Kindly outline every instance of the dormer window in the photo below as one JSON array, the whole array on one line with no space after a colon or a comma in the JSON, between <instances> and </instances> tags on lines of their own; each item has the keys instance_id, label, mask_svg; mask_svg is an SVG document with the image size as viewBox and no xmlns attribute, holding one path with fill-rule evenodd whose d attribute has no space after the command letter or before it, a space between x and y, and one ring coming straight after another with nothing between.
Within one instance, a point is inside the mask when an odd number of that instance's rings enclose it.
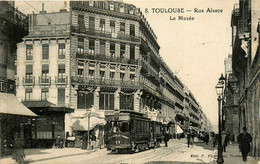
<instances>
[{"instance_id":1,"label":"dormer window","mask_svg":"<svg viewBox=\"0 0 260 164\"><path fill-rule=\"evenodd\" d=\"M124 4L120 5L119 9L120 7L120 12L124 12L124 5L122 5Z\"/></svg>"},{"instance_id":2,"label":"dormer window","mask_svg":"<svg viewBox=\"0 0 260 164\"><path fill-rule=\"evenodd\" d=\"M109 10L114 11L114 5L115 4L111 3L109 5Z\"/></svg>"},{"instance_id":3,"label":"dormer window","mask_svg":"<svg viewBox=\"0 0 260 164\"><path fill-rule=\"evenodd\" d=\"M131 7L129 9L129 14L133 14L132 15L134 14L134 9L135 8Z\"/></svg>"}]
</instances>

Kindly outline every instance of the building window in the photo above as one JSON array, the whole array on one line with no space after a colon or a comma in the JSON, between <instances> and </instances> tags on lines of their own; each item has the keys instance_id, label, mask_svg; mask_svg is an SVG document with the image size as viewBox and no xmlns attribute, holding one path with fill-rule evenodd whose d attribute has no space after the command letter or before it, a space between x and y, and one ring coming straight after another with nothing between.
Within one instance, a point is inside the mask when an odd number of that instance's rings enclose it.
<instances>
[{"instance_id":1,"label":"building window","mask_svg":"<svg viewBox=\"0 0 260 164\"><path fill-rule=\"evenodd\" d=\"M115 21L110 21L110 31L111 33L115 33Z\"/></svg>"},{"instance_id":2,"label":"building window","mask_svg":"<svg viewBox=\"0 0 260 164\"><path fill-rule=\"evenodd\" d=\"M58 59L65 59L65 44L64 43L60 43L59 45L58 54Z\"/></svg>"},{"instance_id":3,"label":"building window","mask_svg":"<svg viewBox=\"0 0 260 164\"><path fill-rule=\"evenodd\" d=\"M130 24L130 36L135 36L135 25L134 24Z\"/></svg>"},{"instance_id":4,"label":"building window","mask_svg":"<svg viewBox=\"0 0 260 164\"><path fill-rule=\"evenodd\" d=\"M99 106L100 110L114 110L114 93L112 92L100 92L99 97Z\"/></svg>"},{"instance_id":5,"label":"building window","mask_svg":"<svg viewBox=\"0 0 260 164\"><path fill-rule=\"evenodd\" d=\"M81 30L85 30L85 24L84 19L84 15L78 15L78 22L80 32Z\"/></svg>"},{"instance_id":6,"label":"building window","mask_svg":"<svg viewBox=\"0 0 260 164\"><path fill-rule=\"evenodd\" d=\"M49 81L49 65L45 64L43 65L42 66L42 75L41 82L44 83L48 83Z\"/></svg>"},{"instance_id":7,"label":"building window","mask_svg":"<svg viewBox=\"0 0 260 164\"><path fill-rule=\"evenodd\" d=\"M125 34L125 23L121 22L120 25L120 32L121 34Z\"/></svg>"},{"instance_id":8,"label":"building window","mask_svg":"<svg viewBox=\"0 0 260 164\"><path fill-rule=\"evenodd\" d=\"M95 30L95 18L93 17L89 17L89 31L94 32Z\"/></svg>"},{"instance_id":9,"label":"building window","mask_svg":"<svg viewBox=\"0 0 260 164\"><path fill-rule=\"evenodd\" d=\"M49 95L49 89L47 88L42 88L41 93L41 100L47 100Z\"/></svg>"},{"instance_id":10,"label":"building window","mask_svg":"<svg viewBox=\"0 0 260 164\"><path fill-rule=\"evenodd\" d=\"M33 65L26 65L26 72L25 83L33 83Z\"/></svg>"},{"instance_id":11,"label":"building window","mask_svg":"<svg viewBox=\"0 0 260 164\"><path fill-rule=\"evenodd\" d=\"M101 55L105 55L105 48L106 50L105 45L105 41L100 41L100 53Z\"/></svg>"},{"instance_id":12,"label":"building window","mask_svg":"<svg viewBox=\"0 0 260 164\"><path fill-rule=\"evenodd\" d=\"M32 100L32 88L26 88L25 91L25 101L29 101Z\"/></svg>"},{"instance_id":13,"label":"building window","mask_svg":"<svg viewBox=\"0 0 260 164\"><path fill-rule=\"evenodd\" d=\"M105 71L100 71L100 76L101 80L103 80L105 76Z\"/></svg>"},{"instance_id":14,"label":"building window","mask_svg":"<svg viewBox=\"0 0 260 164\"><path fill-rule=\"evenodd\" d=\"M110 79L115 79L115 72L110 72Z\"/></svg>"},{"instance_id":15,"label":"building window","mask_svg":"<svg viewBox=\"0 0 260 164\"><path fill-rule=\"evenodd\" d=\"M94 76L94 70L89 70L89 76L93 78Z\"/></svg>"},{"instance_id":16,"label":"building window","mask_svg":"<svg viewBox=\"0 0 260 164\"><path fill-rule=\"evenodd\" d=\"M130 7L129 12L129 14L134 14L134 8L132 7Z\"/></svg>"},{"instance_id":17,"label":"building window","mask_svg":"<svg viewBox=\"0 0 260 164\"><path fill-rule=\"evenodd\" d=\"M111 42L110 45L110 54L113 59L115 56L115 43Z\"/></svg>"},{"instance_id":18,"label":"building window","mask_svg":"<svg viewBox=\"0 0 260 164\"><path fill-rule=\"evenodd\" d=\"M130 80L133 81L134 81L135 77L135 74L130 74Z\"/></svg>"},{"instance_id":19,"label":"building window","mask_svg":"<svg viewBox=\"0 0 260 164\"><path fill-rule=\"evenodd\" d=\"M120 5L120 12L124 12L124 6L122 5Z\"/></svg>"},{"instance_id":20,"label":"building window","mask_svg":"<svg viewBox=\"0 0 260 164\"><path fill-rule=\"evenodd\" d=\"M83 54L84 52L84 39L82 38L78 38L78 47L77 51L79 54Z\"/></svg>"},{"instance_id":21,"label":"building window","mask_svg":"<svg viewBox=\"0 0 260 164\"><path fill-rule=\"evenodd\" d=\"M79 77L83 78L84 74L84 69L80 68L78 68L78 77Z\"/></svg>"},{"instance_id":22,"label":"building window","mask_svg":"<svg viewBox=\"0 0 260 164\"><path fill-rule=\"evenodd\" d=\"M105 33L105 19L100 19L100 31L101 33Z\"/></svg>"},{"instance_id":23,"label":"building window","mask_svg":"<svg viewBox=\"0 0 260 164\"><path fill-rule=\"evenodd\" d=\"M125 73L120 73L120 79L123 81L125 77Z\"/></svg>"},{"instance_id":24,"label":"building window","mask_svg":"<svg viewBox=\"0 0 260 164\"><path fill-rule=\"evenodd\" d=\"M134 60L135 58L135 47L136 46L132 45L130 47L130 60Z\"/></svg>"},{"instance_id":25,"label":"building window","mask_svg":"<svg viewBox=\"0 0 260 164\"><path fill-rule=\"evenodd\" d=\"M126 93L122 93L121 91L120 96L120 109L124 109L133 110L134 108L133 109L134 105L134 100L133 102L134 98L134 95L132 94Z\"/></svg>"},{"instance_id":26,"label":"building window","mask_svg":"<svg viewBox=\"0 0 260 164\"><path fill-rule=\"evenodd\" d=\"M58 67L58 83L64 83L65 81L65 64L59 64Z\"/></svg>"},{"instance_id":27,"label":"building window","mask_svg":"<svg viewBox=\"0 0 260 164\"><path fill-rule=\"evenodd\" d=\"M115 4L111 3L109 5L109 10L113 11L114 9L114 5Z\"/></svg>"},{"instance_id":28,"label":"building window","mask_svg":"<svg viewBox=\"0 0 260 164\"><path fill-rule=\"evenodd\" d=\"M95 53L95 40L90 39L89 42L89 54L94 55Z\"/></svg>"},{"instance_id":29,"label":"building window","mask_svg":"<svg viewBox=\"0 0 260 164\"><path fill-rule=\"evenodd\" d=\"M42 47L42 59L49 59L49 45L47 44L43 44Z\"/></svg>"},{"instance_id":30,"label":"building window","mask_svg":"<svg viewBox=\"0 0 260 164\"><path fill-rule=\"evenodd\" d=\"M90 109L94 104L94 93L82 92L79 91L78 93L77 106L78 109Z\"/></svg>"},{"instance_id":31,"label":"building window","mask_svg":"<svg viewBox=\"0 0 260 164\"><path fill-rule=\"evenodd\" d=\"M65 88L58 88L58 106L65 106Z\"/></svg>"},{"instance_id":32,"label":"building window","mask_svg":"<svg viewBox=\"0 0 260 164\"><path fill-rule=\"evenodd\" d=\"M122 44L120 46L120 58L124 58L125 52L125 46L126 45Z\"/></svg>"},{"instance_id":33,"label":"building window","mask_svg":"<svg viewBox=\"0 0 260 164\"><path fill-rule=\"evenodd\" d=\"M26 60L32 60L33 58L33 45L26 45Z\"/></svg>"}]
</instances>

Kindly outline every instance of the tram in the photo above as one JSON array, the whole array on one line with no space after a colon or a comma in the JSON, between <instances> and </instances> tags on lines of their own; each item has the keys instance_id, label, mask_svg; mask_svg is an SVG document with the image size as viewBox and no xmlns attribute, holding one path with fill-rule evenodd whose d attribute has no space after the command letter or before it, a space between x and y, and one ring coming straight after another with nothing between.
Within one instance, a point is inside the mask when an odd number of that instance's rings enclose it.
<instances>
[{"instance_id":1,"label":"tram","mask_svg":"<svg viewBox=\"0 0 260 164\"><path fill-rule=\"evenodd\" d=\"M150 148L154 148L159 146L163 139L163 128L161 122L152 121L148 118L142 113L137 112L130 110L121 110L117 113L106 116L107 123L105 127L105 133L104 137L105 143L105 147L109 150L116 151L126 150L130 152L138 152L150 149Z\"/></svg>"}]
</instances>

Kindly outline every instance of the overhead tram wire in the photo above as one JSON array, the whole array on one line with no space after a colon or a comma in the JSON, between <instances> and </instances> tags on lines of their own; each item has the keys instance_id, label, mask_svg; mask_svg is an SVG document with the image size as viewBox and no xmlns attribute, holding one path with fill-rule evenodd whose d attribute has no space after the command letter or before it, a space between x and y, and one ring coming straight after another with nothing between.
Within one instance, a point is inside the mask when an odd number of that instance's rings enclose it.
<instances>
[{"instance_id":1,"label":"overhead tram wire","mask_svg":"<svg viewBox=\"0 0 260 164\"><path fill-rule=\"evenodd\" d=\"M67 30L61 27L54 22L53 21L53 20L48 17L44 14L40 13L40 11L30 4L25 1L23 2L27 4L30 6L35 10L39 12L39 14L43 15L45 17L49 20L55 25L57 26L64 31L68 31Z\"/></svg>"}]
</instances>

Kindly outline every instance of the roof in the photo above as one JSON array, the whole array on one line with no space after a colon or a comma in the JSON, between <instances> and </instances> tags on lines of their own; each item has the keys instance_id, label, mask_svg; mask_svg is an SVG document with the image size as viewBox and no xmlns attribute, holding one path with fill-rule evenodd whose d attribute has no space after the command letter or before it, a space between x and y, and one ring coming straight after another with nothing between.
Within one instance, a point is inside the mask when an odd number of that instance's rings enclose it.
<instances>
[{"instance_id":1,"label":"roof","mask_svg":"<svg viewBox=\"0 0 260 164\"><path fill-rule=\"evenodd\" d=\"M4 93L0 93L0 113L5 114L17 115L28 116L32 116L36 117L38 116L34 113L20 102L14 94Z\"/></svg>"},{"instance_id":2,"label":"roof","mask_svg":"<svg viewBox=\"0 0 260 164\"><path fill-rule=\"evenodd\" d=\"M40 111L40 112L44 111L59 112L65 112L65 113L69 112L73 112L74 110L74 109L63 106L57 106L54 104L46 100L42 100L44 101L26 101L22 102L25 106L29 108L33 111L36 112L36 113Z\"/></svg>"},{"instance_id":3,"label":"roof","mask_svg":"<svg viewBox=\"0 0 260 164\"><path fill-rule=\"evenodd\" d=\"M29 108L44 107L53 107L56 105L48 101L25 101L23 102L22 102L25 106Z\"/></svg>"}]
</instances>

